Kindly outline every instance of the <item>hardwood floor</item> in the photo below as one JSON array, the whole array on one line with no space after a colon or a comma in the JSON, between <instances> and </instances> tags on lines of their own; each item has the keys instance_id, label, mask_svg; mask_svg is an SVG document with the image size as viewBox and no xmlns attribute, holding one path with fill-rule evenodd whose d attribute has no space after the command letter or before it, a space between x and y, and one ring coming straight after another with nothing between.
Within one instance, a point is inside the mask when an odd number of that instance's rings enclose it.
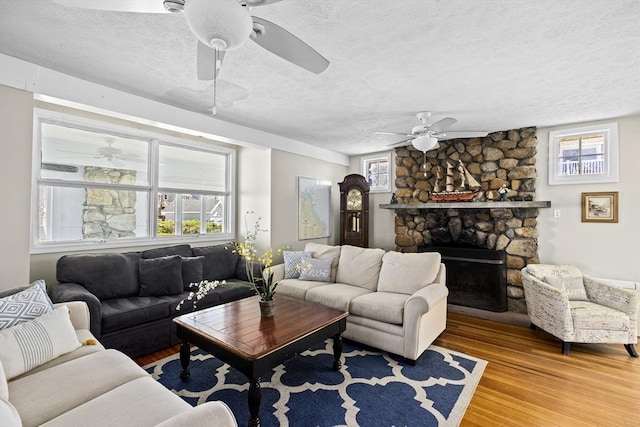
<instances>
[{"instance_id":1,"label":"hardwood floor","mask_svg":"<svg viewBox=\"0 0 640 427\"><path fill-rule=\"evenodd\" d=\"M640 426L640 358L630 358L623 345L573 344L569 356L561 355L559 341L539 329L535 331L523 326L501 323L461 314L449 313L446 331L435 341L436 345L468 354L489 361L487 366L463 419L461 426L545 426ZM136 360L141 366L177 352L178 346Z\"/></svg>"}]
</instances>

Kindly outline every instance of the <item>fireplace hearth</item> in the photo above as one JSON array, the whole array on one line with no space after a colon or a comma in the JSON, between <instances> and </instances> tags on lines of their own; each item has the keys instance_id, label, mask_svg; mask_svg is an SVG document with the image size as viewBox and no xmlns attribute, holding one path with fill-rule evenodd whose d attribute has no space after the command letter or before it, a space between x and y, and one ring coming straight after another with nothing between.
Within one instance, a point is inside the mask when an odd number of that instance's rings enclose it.
<instances>
[{"instance_id":1,"label":"fireplace hearth","mask_svg":"<svg viewBox=\"0 0 640 427\"><path fill-rule=\"evenodd\" d=\"M478 248L431 246L422 246L417 249L421 252L439 252L446 267L446 285L449 290L448 303L482 309L497 312L508 311L506 253L501 251Z\"/></svg>"}]
</instances>

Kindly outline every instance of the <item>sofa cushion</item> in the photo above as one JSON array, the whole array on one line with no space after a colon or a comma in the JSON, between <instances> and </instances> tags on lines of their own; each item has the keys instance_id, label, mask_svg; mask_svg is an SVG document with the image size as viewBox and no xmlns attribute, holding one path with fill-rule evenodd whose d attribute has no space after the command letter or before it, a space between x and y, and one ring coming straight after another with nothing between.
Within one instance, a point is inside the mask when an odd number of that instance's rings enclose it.
<instances>
[{"instance_id":1,"label":"sofa cushion","mask_svg":"<svg viewBox=\"0 0 640 427\"><path fill-rule=\"evenodd\" d=\"M349 311L350 302L356 297L372 292L365 288L339 283L331 283L325 285L312 288L306 292L306 300L344 311Z\"/></svg>"},{"instance_id":2,"label":"sofa cushion","mask_svg":"<svg viewBox=\"0 0 640 427\"><path fill-rule=\"evenodd\" d=\"M124 253L84 254L65 255L58 260L57 265L56 277L59 283L75 283L80 284L101 300L135 296L139 295L138 268L140 252Z\"/></svg>"},{"instance_id":3,"label":"sofa cushion","mask_svg":"<svg viewBox=\"0 0 640 427\"><path fill-rule=\"evenodd\" d=\"M151 321L168 317L170 312L169 307L169 303L159 297L131 297L127 298L122 298L106 300L102 301L102 330L103 334Z\"/></svg>"},{"instance_id":4,"label":"sofa cushion","mask_svg":"<svg viewBox=\"0 0 640 427\"><path fill-rule=\"evenodd\" d=\"M384 249L374 248L366 248L344 245L341 250L336 279L337 282L365 288L371 291L376 291L378 283L378 279L382 263L382 259L385 253Z\"/></svg>"},{"instance_id":5,"label":"sofa cushion","mask_svg":"<svg viewBox=\"0 0 640 427\"><path fill-rule=\"evenodd\" d=\"M151 427L177 414L192 409L190 405L149 376L144 376L125 383L74 408L47 422L43 427L51 427L84 426L101 427L122 426Z\"/></svg>"},{"instance_id":6,"label":"sofa cushion","mask_svg":"<svg viewBox=\"0 0 640 427\"><path fill-rule=\"evenodd\" d=\"M434 252L412 253L388 252L383 255L379 277L377 291L399 293L410 295L427 285L433 283L440 269L441 257L440 253Z\"/></svg>"},{"instance_id":7,"label":"sofa cushion","mask_svg":"<svg viewBox=\"0 0 640 427\"><path fill-rule=\"evenodd\" d=\"M0 299L0 330L37 318L52 311L53 307L52 303L46 292L45 282L42 280L37 280L29 287L21 291Z\"/></svg>"},{"instance_id":8,"label":"sofa cushion","mask_svg":"<svg viewBox=\"0 0 640 427\"><path fill-rule=\"evenodd\" d=\"M13 404L20 413L25 426L38 426L113 389L134 379L147 376L147 373L127 356L115 350L106 350L91 354L15 380L9 383L9 391Z\"/></svg>"},{"instance_id":9,"label":"sofa cushion","mask_svg":"<svg viewBox=\"0 0 640 427\"><path fill-rule=\"evenodd\" d=\"M294 279L300 277L300 266L303 258L307 258L312 257L311 252L305 251L283 251L283 257L285 269L284 278L287 279Z\"/></svg>"},{"instance_id":10,"label":"sofa cushion","mask_svg":"<svg viewBox=\"0 0 640 427\"><path fill-rule=\"evenodd\" d=\"M399 293L384 292L378 291L356 297L351 301L349 313L353 315L380 321L386 323L402 325L404 312L404 305L410 295Z\"/></svg>"},{"instance_id":11,"label":"sofa cushion","mask_svg":"<svg viewBox=\"0 0 640 427\"><path fill-rule=\"evenodd\" d=\"M146 259L140 259L139 264L140 296L152 296L177 295L183 293L182 258L178 255L172 255L158 258Z\"/></svg>"},{"instance_id":12,"label":"sofa cushion","mask_svg":"<svg viewBox=\"0 0 640 427\"><path fill-rule=\"evenodd\" d=\"M182 257L182 271L183 291L189 291L191 283L199 283L203 280L204 262L205 257L201 256L196 257Z\"/></svg>"},{"instance_id":13,"label":"sofa cushion","mask_svg":"<svg viewBox=\"0 0 640 427\"><path fill-rule=\"evenodd\" d=\"M284 295L296 298L302 300L306 300L306 294L308 290L320 286L329 284L325 282L310 281L297 279L284 279L278 282L277 290L277 294Z\"/></svg>"},{"instance_id":14,"label":"sofa cushion","mask_svg":"<svg viewBox=\"0 0 640 427\"><path fill-rule=\"evenodd\" d=\"M204 256L203 277L204 280L224 280L234 277L240 256L234 252L235 247L233 243L229 243L220 245L203 247L194 247L192 250L194 256Z\"/></svg>"},{"instance_id":15,"label":"sofa cushion","mask_svg":"<svg viewBox=\"0 0 640 427\"><path fill-rule=\"evenodd\" d=\"M305 280L325 282L331 282L332 259L317 259L306 257L301 261L300 274L300 279Z\"/></svg>"},{"instance_id":16,"label":"sofa cushion","mask_svg":"<svg viewBox=\"0 0 640 427\"><path fill-rule=\"evenodd\" d=\"M51 360L63 354L73 351L80 346L74 329L71 323L67 306L63 305L48 313L36 319L0 331L0 356L7 379L9 380Z\"/></svg>"},{"instance_id":17,"label":"sofa cushion","mask_svg":"<svg viewBox=\"0 0 640 427\"><path fill-rule=\"evenodd\" d=\"M337 272L338 264L341 252L341 246L334 246L310 242L305 245L305 252L311 252L311 257L318 259L332 259L332 272L331 281L335 283Z\"/></svg>"},{"instance_id":18,"label":"sofa cushion","mask_svg":"<svg viewBox=\"0 0 640 427\"><path fill-rule=\"evenodd\" d=\"M184 257L192 257L192 251L190 245L186 244L180 244L182 245L177 245L146 250L141 252L141 257L145 259L157 258L174 255L178 255Z\"/></svg>"}]
</instances>

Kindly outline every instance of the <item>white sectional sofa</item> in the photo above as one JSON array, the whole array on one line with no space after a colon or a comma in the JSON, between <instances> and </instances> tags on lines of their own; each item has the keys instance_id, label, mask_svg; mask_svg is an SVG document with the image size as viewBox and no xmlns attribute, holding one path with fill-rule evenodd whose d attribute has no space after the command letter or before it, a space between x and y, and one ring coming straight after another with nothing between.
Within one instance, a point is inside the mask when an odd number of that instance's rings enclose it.
<instances>
[{"instance_id":1,"label":"white sectional sofa","mask_svg":"<svg viewBox=\"0 0 640 427\"><path fill-rule=\"evenodd\" d=\"M409 253L389 252L379 249L348 246L333 246L308 243L303 251L294 252L293 256L285 257L285 261L303 259L313 261L286 262L273 267L274 279L278 281L277 293L350 312L343 337L399 355L414 363L426 349L446 328L447 300L448 291L445 285L445 266L441 262L440 253ZM330 274L326 269L328 263L332 264ZM300 278L285 278L302 273Z\"/></svg>"},{"instance_id":2,"label":"white sectional sofa","mask_svg":"<svg viewBox=\"0 0 640 427\"><path fill-rule=\"evenodd\" d=\"M237 426L236 420L227 406L220 402L208 402L194 408L157 382L131 359L117 350L106 350L89 332L89 311L86 303L78 301L55 305L68 307L78 343L85 343L72 351L55 358L16 377L7 377L0 358L0 423L3 427L24 426L136 426ZM6 364L14 366L14 360L5 360Z\"/></svg>"}]
</instances>

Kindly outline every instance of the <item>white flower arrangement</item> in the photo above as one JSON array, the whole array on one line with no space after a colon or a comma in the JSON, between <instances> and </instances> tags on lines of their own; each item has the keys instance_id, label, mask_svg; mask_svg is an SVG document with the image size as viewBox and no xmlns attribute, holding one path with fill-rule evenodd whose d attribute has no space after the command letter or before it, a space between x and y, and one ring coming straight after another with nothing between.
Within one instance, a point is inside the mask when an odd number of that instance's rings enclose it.
<instances>
[{"instance_id":1,"label":"white flower arrangement","mask_svg":"<svg viewBox=\"0 0 640 427\"><path fill-rule=\"evenodd\" d=\"M189 288L197 288L196 292L191 291L185 299L181 300L179 304L177 305L176 310L180 310L181 306L187 301L193 301L193 311L196 311L197 307L197 302L203 298L212 290L220 286L226 285L226 280L220 281L217 280L213 281L204 280L200 282L190 283Z\"/></svg>"}]
</instances>

